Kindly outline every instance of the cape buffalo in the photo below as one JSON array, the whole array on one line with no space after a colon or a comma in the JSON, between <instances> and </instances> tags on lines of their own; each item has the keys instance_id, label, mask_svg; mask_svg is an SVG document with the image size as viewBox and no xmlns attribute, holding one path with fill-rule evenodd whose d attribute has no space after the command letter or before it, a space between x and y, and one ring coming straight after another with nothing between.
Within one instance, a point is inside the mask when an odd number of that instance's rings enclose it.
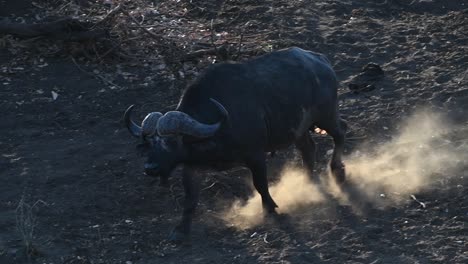
<instances>
[{"instance_id":1,"label":"cape buffalo","mask_svg":"<svg viewBox=\"0 0 468 264\"><path fill-rule=\"evenodd\" d=\"M250 169L256 190L260 193L264 212L275 213L276 204L269 193L267 178L266 153L270 152L295 144L302 155L303 163L308 171L312 175L315 159L315 144L311 136L311 131L316 126L328 132L333 138L335 144L330 166L335 179L340 183L345 180L345 170L342 162L346 125L339 117L337 98L337 79L328 59L321 54L294 47L277 51L241 63L222 63L212 65L191 84L185 90L176 109L163 114L159 112L149 113L139 126L131 119L132 105L127 110L124 116L125 124L133 136L140 138L148 149L144 172L150 176L160 175L162 182L166 182L169 174L178 165L183 165L183 184L185 191L185 201L182 219L169 238L177 242L189 236L193 214L197 205L199 189L191 171L197 166L229 162L240 164Z\"/></svg>"}]
</instances>

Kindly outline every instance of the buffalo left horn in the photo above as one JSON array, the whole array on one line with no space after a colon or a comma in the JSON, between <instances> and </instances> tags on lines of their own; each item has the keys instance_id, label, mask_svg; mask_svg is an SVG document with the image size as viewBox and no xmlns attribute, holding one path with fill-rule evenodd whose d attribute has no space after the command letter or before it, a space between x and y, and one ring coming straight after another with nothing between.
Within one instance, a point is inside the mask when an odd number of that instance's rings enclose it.
<instances>
[{"instance_id":1,"label":"buffalo left horn","mask_svg":"<svg viewBox=\"0 0 468 264\"><path fill-rule=\"evenodd\" d=\"M158 112L151 112L146 116L142 122L142 134L144 137L147 136L152 136L156 134L157 130L157 124L159 119L163 116L162 113Z\"/></svg>"}]
</instances>

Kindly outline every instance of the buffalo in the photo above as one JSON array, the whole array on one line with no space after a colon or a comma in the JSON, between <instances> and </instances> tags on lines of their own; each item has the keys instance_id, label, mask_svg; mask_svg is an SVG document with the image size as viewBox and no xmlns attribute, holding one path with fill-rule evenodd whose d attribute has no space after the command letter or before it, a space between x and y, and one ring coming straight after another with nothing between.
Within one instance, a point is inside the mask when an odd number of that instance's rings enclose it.
<instances>
[{"instance_id":1,"label":"buffalo","mask_svg":"<svg viewBox=\"0 0 468 264\"><path fill-rule=\"evenodd\" d=\"M149 113L139 125L132 120L133 105L128 108L124 115L125 124L131 134L144 142L139 145L147 149L144 168L147 175L161 177L161 183L166 183L171 172L179 165L183 165L182 180L185 193L184 209L181 221L175 228L169 238L173 241L182 241L190 236L192 217L197 206L199 193L198 180L194 180L194 167L230 163L250 168L255 188L261 196L264 213L275 214L276 203L270 195L268 187L266 159L267 154L294 144L301 154L304 166L312 179L318 180L313 173L316 149L311 133L315 127L325 130L334 140L334 148L330 164L332 174L338 183L345 182L345 169L342 159L347 124L340 118L338 107L337 92L338 83L336 75L328 59L324 55L294 47L272 52L244 62L234 62L214 64L201 74L185 89L175 110L164 113L156 112Z\"/></svg>"}]
</instances>

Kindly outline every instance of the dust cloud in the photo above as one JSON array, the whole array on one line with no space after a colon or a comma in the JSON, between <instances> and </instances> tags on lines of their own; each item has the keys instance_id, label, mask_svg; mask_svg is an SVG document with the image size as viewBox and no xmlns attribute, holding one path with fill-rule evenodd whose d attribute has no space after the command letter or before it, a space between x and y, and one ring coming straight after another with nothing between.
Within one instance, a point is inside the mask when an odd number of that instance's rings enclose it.
<instances>
[{"instance_id":1,"label":"dust cloud","mask_svg":"<svg viewBox=\"0 0 468 264\"><path fill-rule=\"evenodd\" d=\"M396 205L401 202L410 200L410 196L438 182L442 182L459 174L461 168L466 165L468 158L468 146L465 139L457 141L451 139L451 135L461 129L451 124L447 118L426 110L416 112L398 126L397 133L388 141L373 145L368 143L356 148L351 155L344 158L347 172L347 184L355 193L354 197L376 205ZM321 175L323 188L311 182L305 171L287 165L281 174L280 180L270 187L271 195L278 205L278 213L290 213L305 205L321 202L326 202L326 198L335 197L339 203L348 204L357 201L351 201L349 191L337 186L329 175ZM261 201L260 196L255 190L253 196L245 202L236 201L224 215L224 219L238 228L248 228L258 225L263 221Z\"/></svg>"},{"instance_id":2,"label":"dust cloud","mask_svg":"<svg viewBox=\"0 0 468 264\"><path fill-rule=\"evenodd\" d=\"M383 143L377 146L371 146L361 147L350 156L346 158L346 165L348 178L357 189L366 194L371 198L385 198L393 202L407 199L410 195L427 188L437 182L442 182L451 177L458 176L457 172L461 169L468 157L468 147L464 141L453 141L450 136L461 128L449 123L448 118L430 111L422 110L412 115L400 126L399 133L394 136L392 140Z\"/></svg>"},{"instance_id":3,"label":"dust cloud","mask_svg":"<svg viewBox=\"0 0 468 264\"><path fill-rule=\"evenodd\" d=\"M324 197L317 186L311 182L306 172L300 169L292 167L286 167L281 174L280 180L276 183L270 186L270 194L278 205L277 212L282 213L289 213L295 210L299 207L308 204L323 201ZM260 224L263 220L261 197L255 190L253 196L245 202L237 201L231 207L225 214L225 220L242 229L251 227Z\"/></svg>"}]
</instances>

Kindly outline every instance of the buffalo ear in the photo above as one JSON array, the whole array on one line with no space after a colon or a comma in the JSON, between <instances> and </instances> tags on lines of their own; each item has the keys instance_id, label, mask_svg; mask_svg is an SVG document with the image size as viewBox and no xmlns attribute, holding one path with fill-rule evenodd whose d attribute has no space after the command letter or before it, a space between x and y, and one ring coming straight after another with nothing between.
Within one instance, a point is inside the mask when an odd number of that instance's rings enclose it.
<instances>
[{"instance_id":1,"label":"buffalo ear","mask_svg":"<svg viewBox=\"0 0 468 264\"><path fill-rule=\"evenodd\" d=\"M182 148L184 145L184 137L182 136L177 136L176 140L177 144L178 149L179 148Z\"/></svg>"},{"instance_id":2,"label":"buffalo ear","mask_svg":"<svg viewBox=\"0 0 468 264\"><path fill-rule=\"evenodd\" d=\"M204 142L209 141L210 139L194 137L195 136L184 135L182 138L182 142L185 144L190 144Z\"/></svg>"}]
</instances>

